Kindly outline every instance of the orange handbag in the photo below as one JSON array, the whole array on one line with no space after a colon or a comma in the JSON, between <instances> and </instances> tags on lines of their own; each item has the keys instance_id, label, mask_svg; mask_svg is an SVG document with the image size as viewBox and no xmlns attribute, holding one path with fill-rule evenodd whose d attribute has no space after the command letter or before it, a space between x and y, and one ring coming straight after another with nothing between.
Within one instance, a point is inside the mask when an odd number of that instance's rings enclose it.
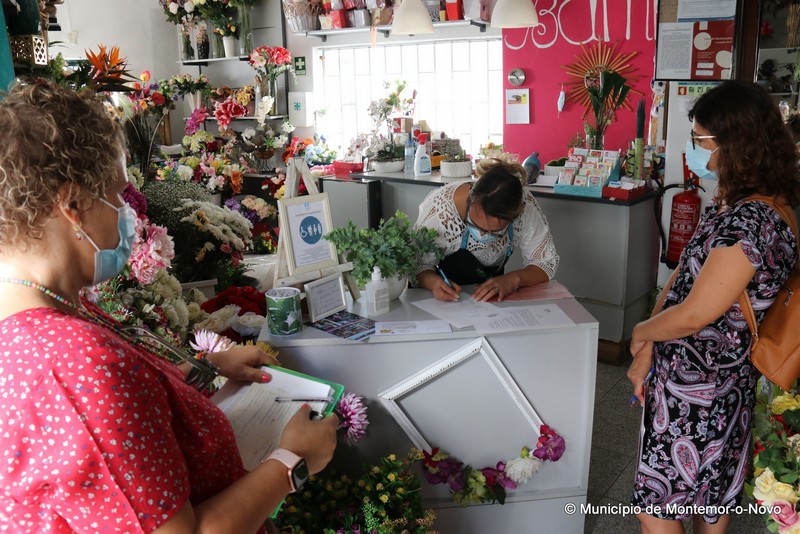
<instances>
[{"instance_id":1,"label":"orange handbag","mask_svg":"<svg viewBox=\"0 0 800 534\"><path fill-rule=\"evenodd\" d=\"M739 297L739 304L753 337L751 345L751 359L756 368L770 381L788 391L800 375L800 239L798 239L798 261L794 269L778 293L775 300L766 313L760 325L756 323L755 314L746 291ZM797 239L798 231L795 214L787 204L778 205L773 197L751 196L746 199L762 201L774 207L789 226Z\"/></svg>"}]
</instances>

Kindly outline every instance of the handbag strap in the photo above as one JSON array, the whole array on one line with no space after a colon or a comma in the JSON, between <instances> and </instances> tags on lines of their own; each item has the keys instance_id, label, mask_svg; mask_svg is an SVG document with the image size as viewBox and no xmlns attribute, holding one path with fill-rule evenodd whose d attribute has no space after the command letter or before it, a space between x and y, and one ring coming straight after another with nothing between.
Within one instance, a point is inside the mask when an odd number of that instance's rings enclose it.
<instances>
[{"instance_id":1,"label":"handbag strap","mask_svg":"<svg viewBox=\"0 0 800 534\"><path fill-rule=\"evenodd\" d=\"M776 197L760 195L753 195L743 199L746 201L760 201L767 204L777 211L779 215L791 229L796 239L798 248L798 259L800 260L800 236L798 236L797 220L793 211L788 204L776 202ZM754 310L751 303L746 288L738 298L739 305L750 330L754 337L758 337L758 328ZM800 268L800 261L796 263L795 269Z\"/></svg>"}]
</instances>

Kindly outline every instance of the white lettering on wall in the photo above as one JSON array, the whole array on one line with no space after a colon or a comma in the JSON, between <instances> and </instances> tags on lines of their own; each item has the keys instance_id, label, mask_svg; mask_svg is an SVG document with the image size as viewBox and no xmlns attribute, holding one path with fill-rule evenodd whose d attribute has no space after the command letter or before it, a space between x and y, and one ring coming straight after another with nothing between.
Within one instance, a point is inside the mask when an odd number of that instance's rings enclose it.
<instances>
[{"instance_id":1,"label":"white lettering on wall","mask_svg":"<svg viewBox=\"0 0 800 534\"><path fill-rule=\"evenodd\" d=\"M540 24L534 28L528 28L522 35L521 42L515 42L507 36L503 39L505 46L512 50L519 50L526 46L529 38L531 44L540 49L551 47L560 39L569 44L577 46L601 39L597 32L598 22L598 2L602 2L602 12L600 16L602 25L602 40L607 42L620 37L611 35L609 27L609 4L611 4L611 16L619 16L622 10L613 5L622 0L560 0L539 0L536 5ZM648 41L655 40L657 17L657 0L645 0L646 10L644 29L644 38ZM631 40L631 0L626 0L625 12L625 40ZM588 20L589 27L576 27L575 23L577 19ZM569 6L567 13L561 13ZM579 12L588 16L578 16ZM637 29L642 27L636 24Z\"/></svg>"}]
</instances>

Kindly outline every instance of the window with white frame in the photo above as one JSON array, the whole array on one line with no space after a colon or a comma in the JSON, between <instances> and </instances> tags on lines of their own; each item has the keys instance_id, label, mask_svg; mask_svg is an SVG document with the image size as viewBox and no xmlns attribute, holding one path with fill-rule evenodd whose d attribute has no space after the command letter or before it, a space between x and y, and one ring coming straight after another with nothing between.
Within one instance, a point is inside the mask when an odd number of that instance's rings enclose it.
<instances>
[{"instance_id":1,"label":"window with white frame","mask_svg":"<svg viewBox=\"0 0 800 534\"><path fill-rule=\"evenodd\" d=\"M448 137L460 139L462 148L476 156L479 148L489 141L502 143L503 117L502 51L500 38L489 38L386 45L377 47L357 46L318 49L314 71L320 74L314 84L314 100L317 110L316 131L325 136L329 145L344 151L358 133L367 133L375 127L367 111L371 101L388 95L397 80L404 80L409 84L402 95L409 96L416 90L414 121L425 120L432 130L445 132ZM385 81L390 84L389 90L384 87Z\"/></svg>"}]
</instances>

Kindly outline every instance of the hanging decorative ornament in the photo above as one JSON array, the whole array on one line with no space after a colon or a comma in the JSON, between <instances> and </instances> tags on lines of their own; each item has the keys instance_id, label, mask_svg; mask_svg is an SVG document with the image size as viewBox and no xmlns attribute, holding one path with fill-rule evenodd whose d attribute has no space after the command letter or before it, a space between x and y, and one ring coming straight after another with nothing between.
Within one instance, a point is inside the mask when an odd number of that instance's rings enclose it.
<instances>
[{"instance_id":1,"label":"hanging decorative ornament","mask_svg":"<svg viewBox=\"0 0 800 534\"><path fill-rule=\"evenodd\" d=\"M567 89L566 100L577 103L586 109L580 119L584 119L591 106L591 101L588 88L599 84L600 73L604 71L614 71L623 76L631 87L630 93L641 95L641 92L633 88L642 75L635 73L629 62L638 52L623 53L618 50L620 43L609 44L602 41L598 41L589 47L581 46L582 53L575 60L572 64L562 66L566 71L568 75L577 79L566 82ZM631 110L627 100L621 106L627 110Z\"/></svg>"},{"instance_id":2,"label":"hanging decorative ornament","mask_svg":"<svg viewBox=\"0 0 800 534\"><path fill-rule=\"evenodd\" d=\"M561 85L561 89L559 95L558 101L557 102L558 116L560 119L560 114L563 110L565 105L566 99L566 92L565 94L563 83Z\"/></svg>"}]
</instances>

